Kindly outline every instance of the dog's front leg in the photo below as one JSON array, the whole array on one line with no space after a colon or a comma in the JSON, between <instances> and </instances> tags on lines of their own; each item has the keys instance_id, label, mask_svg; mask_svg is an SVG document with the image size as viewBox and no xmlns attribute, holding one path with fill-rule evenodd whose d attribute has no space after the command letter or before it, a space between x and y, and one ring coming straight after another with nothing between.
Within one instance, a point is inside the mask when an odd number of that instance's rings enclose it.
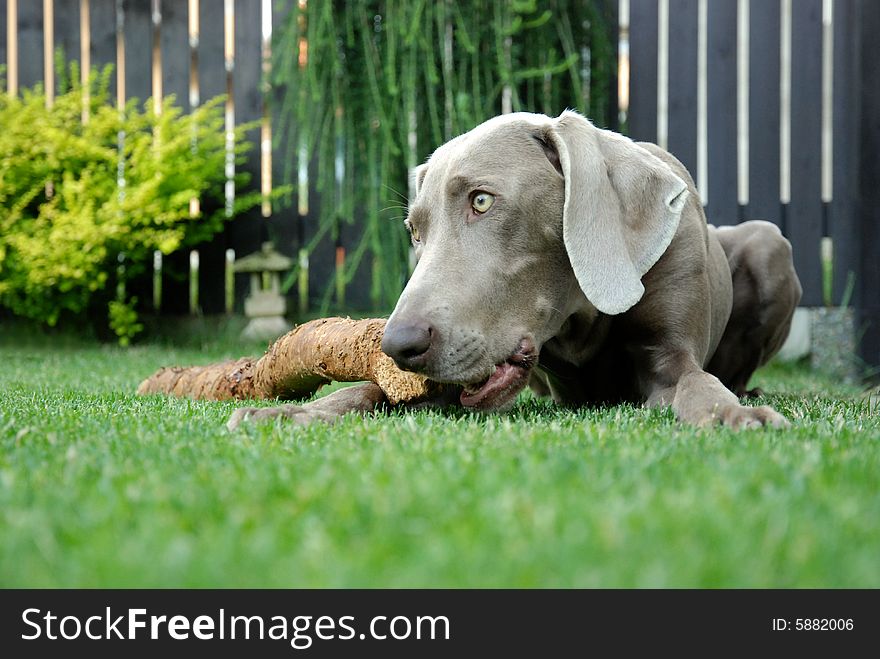
<instances>
[{"instance_id":1,"label":"dog's front leg","mask_svg":"<svg viewBox=\"0 0 880 659\"><path fill-rule=\"evenodd\" d=\"M297 425L308 425L314 423L334 423L347 414L352 413L364 415L372 412L389 402L378 384L369 381L341 389L323 397L301 405L291 404L265 408L245 407L235 410L227 423L227 427L230 431L234 430L243 422L259 421L285 416ZM409 410L415 410L456 405L458 401L461 387L448 385L438 388L427 398L398 403L397 407Z\"/></svg>"},{"instance_id":2,"label":"dog's front leg","mask_svg":"<svg viewBox=\"0 0 880 659\"><path fill-rule=\"evenodd\" d=\"M686 356L677 359L663 359L664 367L651 369L652 375L648 380L649 384L646 407L671 405L679 421L700 426L708 426L719 424L736 429L751 428L764 426L785 427L790 424L784 417L769 406L752 407L741 405L738 398L714 376L702 370L693 358Z\"/></svg>"},{"instance_id":3,"label":"dog's front leg","mask_svg":"<svg viewBox=\"0 0 880 659\"><path fill-rule=\"evenodd\" d=\"M230 431L234 430L244 421L259 421L281 416L289 418L297 425L308 425L315 422L334 423L348 413L366 414L372 412L385 402L386 398L381 388L373 382L366 382L341 389L326 396L301 405L290 404L265 408L245 407L237 409L232 415L227 423L227 427Z\"/></svg>"}]
</instances>

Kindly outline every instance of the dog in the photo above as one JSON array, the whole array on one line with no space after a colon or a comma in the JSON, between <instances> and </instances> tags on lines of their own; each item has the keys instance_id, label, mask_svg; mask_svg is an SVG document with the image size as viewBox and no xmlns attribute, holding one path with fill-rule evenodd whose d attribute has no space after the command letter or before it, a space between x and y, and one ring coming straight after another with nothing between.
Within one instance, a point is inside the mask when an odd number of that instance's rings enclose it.
<instances>
[{"instance_id":1,"label":"dog","mask_svg":"<svg viewBox=\"0 0 880 659\"><path fill-rule=\"evenodd\" d=\"M694 182L684 166L666 150L596 127L577 112L567 111L555 118L527 112L498 116L440 146L414 173L414 192L405 221L418 262L385 327L382 348L400 367L450 385L438 399L419 404L447 404L453 396L465 408L483 411L506 409L526 386L567 406L637 403L648 407L671 406L679 421L698 426L722 425L737 429L788 424L772 407L742 405L750 376L780 349L803 291L792 263L791 246L774 224L757 220L719 229L708 224ZM368 413L384 403L384 396L376 384L363 383L306 404L237 411L232 426L245 418L290 417L299 423L331 421L348 412Z\"/></svg>"}]
</instances>

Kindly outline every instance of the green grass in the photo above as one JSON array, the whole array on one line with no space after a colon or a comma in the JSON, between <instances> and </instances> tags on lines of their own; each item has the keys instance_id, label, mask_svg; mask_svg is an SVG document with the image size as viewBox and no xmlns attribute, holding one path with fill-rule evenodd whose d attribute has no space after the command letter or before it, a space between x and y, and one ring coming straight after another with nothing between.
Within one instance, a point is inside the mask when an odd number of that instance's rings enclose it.
<instances>
[{"instance_id":1,"label":"green grass","mask_svg":"<svg viewBox=\"0 0 880 659\"><path fill-rule=\"evenodd\" d=\"M203 362L260 351L216 344L195 348L148 345L125 350L70 340L4 337L0 349L0 587L329 586L472 587L880 587L880 417L856 391L795 366L774 366L757 375L756 383L777 394L767 399L794 422L791 430L736 433L680 427L668 412L622 407L571 412L525 396L511 414L481 417L459 412L431 412L347 419L334 427L295 428L280 421L228 433L223 426L234 405L132 395L138 382L162 364Z\"/></svg>"}]
</instances>

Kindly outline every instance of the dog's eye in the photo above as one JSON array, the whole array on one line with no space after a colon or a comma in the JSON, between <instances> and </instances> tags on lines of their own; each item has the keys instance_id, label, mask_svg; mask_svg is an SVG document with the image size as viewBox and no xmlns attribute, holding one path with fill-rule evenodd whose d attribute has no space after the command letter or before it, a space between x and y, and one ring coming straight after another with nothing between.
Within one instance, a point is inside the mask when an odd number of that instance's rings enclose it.
<instances>
[{"instance_id":1,"label":"dog's eye","mask_svg":"<svg viewBox=\"0 0 880 659\"><path fill-rule=\"evenodd\" d=\"M410 234L413 241L417 243L421 242L420 234L417 228L412 225L408 220L406 226Z\"/></svg>"},{"instance_id":2,"label":"dog's eye","mask_svg":"<svg viewBox=\"0 0 880 659\"><path fill-rule=\"evenodd\" d=\"M485 192L479 192L472 198L472 207L476 213L484 213L490 209L494 202L494 196Z\"/></svg>"}]
</instances>

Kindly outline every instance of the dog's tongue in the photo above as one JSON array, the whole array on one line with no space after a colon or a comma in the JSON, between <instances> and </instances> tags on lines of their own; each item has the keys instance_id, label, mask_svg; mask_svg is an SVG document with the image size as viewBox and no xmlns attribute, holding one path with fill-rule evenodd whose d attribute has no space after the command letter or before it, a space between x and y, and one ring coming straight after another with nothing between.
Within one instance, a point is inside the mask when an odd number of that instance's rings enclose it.
<instances>
[{"instance_id":1,"label":"dog's tongue","mask_svg":"<svg viewBox=\"0 0 880 659\"><path fill-rule=\"evenodd\" d=\"M465 387L460 396L460 401L463 406L471 408L487 408L492 407L493 402L511 386L521 378L522 367L507 362L498 365L491 376L482 385L473 385Z\"/></svg>"}]
</instances>

